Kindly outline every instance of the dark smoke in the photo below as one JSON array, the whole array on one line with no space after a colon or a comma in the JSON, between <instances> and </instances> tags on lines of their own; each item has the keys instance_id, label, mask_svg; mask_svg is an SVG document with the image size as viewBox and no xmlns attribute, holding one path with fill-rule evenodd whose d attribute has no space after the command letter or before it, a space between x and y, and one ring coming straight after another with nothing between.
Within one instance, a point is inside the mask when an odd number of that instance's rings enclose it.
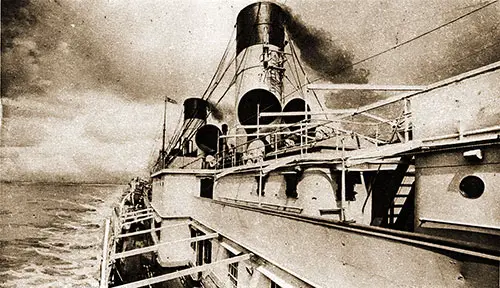
<instances>
[{"instance_id":1,"label":"dark smoke","mask_svg":"<svg viewBox=\"0 0 500 288\"><path fill-rule=\"evenodd\" d=\"M285 8L285 25L291 38L300 51L300 57L308 66L320 74L320 76L332 82L339 83L368 83L369 70L363 69L355 69L352 67L353 61L353 57L352 53L340 47L338 43L334 42L330 34L323 30L306 26L299 16L293 14L289 9Z\"/></svg>"},{"instance_id":2,"label":"dark smoke","mask_svg":"<svg viewBox=\"0 0 500 288\"><path fill-rule=\"evenodd\" d=\"M214 103L210 101L206 101L208 102L208 108L211 114L214 119L219 121L223 120L224 116L224 113L221 108L220 108Z\"/></svg>"},{"instance_id":3,"label":"dark smoke","mask_svg":"<svg viewBox=\"0 0 500 288\"><path fill-rule=\"evenodd\" d=\"M1 31L2 37L1 46L1 50L3 53L5 49L13 47L13 40L21 34L25 28L35 25L37 22L37 17L27 9L30 2L29 0L2 0L1 3L1 25L2 23Z\"/></svg>"}]
</instances>

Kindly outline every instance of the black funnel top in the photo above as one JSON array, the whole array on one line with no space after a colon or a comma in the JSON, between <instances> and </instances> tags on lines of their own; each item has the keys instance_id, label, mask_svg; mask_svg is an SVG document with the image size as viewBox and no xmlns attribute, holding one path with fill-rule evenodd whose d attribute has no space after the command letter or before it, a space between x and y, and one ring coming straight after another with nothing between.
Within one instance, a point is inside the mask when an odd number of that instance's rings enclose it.
<instances>
[{"instance_id":1,"label":"black funnel top","mask_svg":"<svg viewBox=\"0 0 500 288\"><path fill-rule=\"evenodd\" d=\"M207 111L208 105L207 101L200 98L189 98L184 101L184 120L195 118L203 120L206 120L207 116Z\"/></svg>"},{"instance_id":2,"label":"black funnel top","mask_svg":"<svg viewBox=\"0 0 500 288\"><path fill-rule=\"evenodd\" d=\"M276 4L268 2L259 2L250 5L241 10L237 18L237 34L236 38L237 42L237 55L246 48L253 45L267 43L280 47L282 50L284 47L284 26L285 16L281 7Z\"/></svg>"}]
</instances>

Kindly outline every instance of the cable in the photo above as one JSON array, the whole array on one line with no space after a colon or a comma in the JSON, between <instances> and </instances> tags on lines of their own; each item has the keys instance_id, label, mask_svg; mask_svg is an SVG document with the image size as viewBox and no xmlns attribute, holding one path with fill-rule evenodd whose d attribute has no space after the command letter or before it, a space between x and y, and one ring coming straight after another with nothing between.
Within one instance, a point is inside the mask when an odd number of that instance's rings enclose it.
<instances>
[{"instance_id":1,"label":"cable","mask_svg":"<svg viewBox=\"0 0 500 288\"><path fill-rule=\"evenodd\" d=\"M188 128L193 123L194 119L189 119L182 133L179 133L176 142L175 146L180 143L181 136L187 136L183 138L184 140L181 146L187 141L190 141L200 127L201 123L196 127L191 127L193 128L190 134L186 135L184 135L184 134ZM236 59L236 55L235 57L233 57L220 77L220 79L215 82L216 84L213 88L212 90L205 100L207 100L207 102L212 95L220 81L225 75L233 63ZM220 98L214 106L215 107L216 107L229 90L234 83L237 76L238 75L235 75L232 80L228 87ZM208 111L207 118L211 115L212 111ZM177 157L179 153L176 153L176 155L172 155L172 159L173 158ZM170 162L169 158L167 162L166 160L167 166ZM244 58L246 54L246 50L243 56L243 58ZM241 65L243 63L240 63L240 67Z\"/></svg>"},{"instance_id":2,"label":"cable","mask_svg":"<svg viewBox=\"0 0 500 288\"><path fill-rule=\"evenodd\" d=\"M465 56L455 61L453 64L449 65L443 66L428 73L429 74L436 74L436 72L444 70L447 68L454 66L458 63L471 58L471 57L476 55L482 52L491 48L499 45L500 44L500 40L496 42L492 43L478 50L468 54ZM416 79L422 79L428 75L423 75Z\"/></svg>"},{"instance_id":3,"label":"cable","mask_svg":"<svg viewBox=\"0 0 500 288\"><path fill-rule=\"evenodd\" d=\"M293 53L297 59L297 61L301 70L304 75L306 75L305 71L299 60L298 62L298 55L296 53L294 48L292 48ZM319 105L321 109L321 111L324 111L322 104L317 95L313 90L312 92ZM312 83L309 80L307 76L306 77L306 81L309 83ZM293 42L291 42L291 47L294 47ZM326 119L328 119L328 117L329 116L325 115Z\"/></svg>"},{"instance_id":4,"label":"cable","mask_svg":"<svg viewBox=\"0 0 500 288\"><path fill-rule=\"evenodd\" d=\"M339 73L330 76L340 75L339 74L348 69L382 55L386 53L401 47L402 46L412 42L425 36L440 29L468 16L485 8L499 1L495 0L488 3L458 17L451 20L417 36L401 43L393 46L387 49L367 57L363 59L346 66L340 69ZM319 77L309 82L313 83L320 80L325 77ZM294 93L298 90L295 90L288 94L286 97L290 94ZM310 83L301 86L300 89L304 87Z\"/></svg>"},{"instance_id":5,"label":"cable","mask_svg":"<svg viewBox=\"0 0 500 288\"><path fill-rule=\"evenodd\" d=\"M434 32L447 26L464 18L485 8L499 1L495 0L487 3L477 8L451 20L415 37L393 46L387 49L381 51L363 59L341 68L337 75L350 68L385 54L391 51L399 48L403 46L419 39ZM206 89L203 98L206 94L206 93L210 88L212 84L214 79L217 78L217 75L220 71L221 64L227 54L227 47L223 57L223 58L219 64L216 73L212 79L207 89ZM308 80L306 84L301 85L293 91L285 96L285 98L294 93L298 91L304 87L309 84L317 81L324 78L322 76L311 81ZM231 81L230 85L216 103L215 107L218 105L229 89L232 85L234 81ZM215 86L207 98L210 97L224 75L222 75L219 81L215 81ZM321 109L324 110L322 105L314 91L312 91ZM299 66L304 74L305 76L305 71L301 65L299 60ZM297 57L292 44L291 47L292 53ZM233 79L237 77L237 73ZM262 111L266 111L265 107ZM226 69L223 74L228 70ZM192 137L190 134L189 139ZM209 114L212 112L210 110ZM234 28L233 33L234 35Z\"/></svg>"},{"instance_id":6,"label":"cable","mask_svg":"<svg viewBox=\"0 0 500 288\"><path fill-rule=\"evenodd\" d=\"M222 57L221 58L215 72L210 81L201 98L207 101L215 90L234 60L233 58L221 75L223 65L226 59L233 40L234 33L236 29L236 25L233 29L232 33ZM169 158L170 151L175 147L181 144L181 148L186 141L190 141L193 133L184 138L184 143L180 143L182 137L186 131L193 123L194 119L189 119L184 125L183 131L179 133L174 133L174 137L170 139L167 151L167 158ZM168 166L169 159L165 162ZM172 156L174 159L178 153ZM200 127L195 127L194 131L195 130ZM208 91L211 92L207 96ZM206 95L207 97L208 98L204 99Z\"/></svg>"},{"instance_id":7,"label":"cable","mask_svg":"<svg viewBox=\"0 0 500 288\"><path fill-rule=\"evenodd\" d=\"M484 5L471 11L456 18L443 24L436 27L426 32L408 40L404 41L403 42L392 47L377 53L362 60L355 62L352 64L341 70L343 71L351 67L370 60L374 58L396 49L402 46L412 42L421 38L429 34L447 26L453 23L485 8L499 1L495 0Z\"/></svg>"},{"instance_id":8,"label":"cable","mask_svg":"<svg viewBox=\"0 0 500 288\"><path fill-rule=\"evenodd\" d=\"M466 13L434 28L419 35L415 37L393 46L387 49L372 55L359 61L353 63L340 69L340 72L335 75L337 75L346 70L354 66L365 62L389 52L419 39L438 30L447 26L464 18L489 6L499 1L495 0ZM306 81L309 83L303 85L299 85L300 88L296 89L283 97L285 98L294 93L300 90L308 84L315 82L323 78L321 77L310 81ZM313 95L314 95L322 111L324 111L322 104L315 92L313 90ZM294 49L293 43L294 42L290 41L291 45L292 56L298 57ZM298 62L300 67L305 76L305 71L299 60ZM266 111L265 107L262 111ZM255 113L252 117L257 115Z\"/></svg>"},{"instance_id":9,"label":"cable","mask_svg":"<svg viewBox=\"0 0 500 288\"><path fill-rule=\"evenodd\" d=\"M218 74L223 63L226 57L229 50L230 45L233 41L233 38L234 32L236 29L236 27L234 27L225 50L221 59L212 78L203 94L202 99L203 99L213 82L216 77L217 79L217 74Z\"/></svg>"}]
</instances>

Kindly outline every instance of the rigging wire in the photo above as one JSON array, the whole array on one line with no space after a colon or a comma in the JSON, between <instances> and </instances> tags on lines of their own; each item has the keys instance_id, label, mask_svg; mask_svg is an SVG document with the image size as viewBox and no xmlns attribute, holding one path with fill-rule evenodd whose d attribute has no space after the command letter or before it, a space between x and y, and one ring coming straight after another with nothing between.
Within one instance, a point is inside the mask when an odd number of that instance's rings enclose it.
<instances>
[{"instance_id":1,"label":"rigging wire","mask_svg":"<svg viewBox=\"0 0 500 288\"><path fill-rule=\"evenodd\" d=\"M221 69L227 57L229 50L234 39L233 40L234 33L236 29L235 25L229 39L228 43L216 69L216 70L202 96L202 100L206 96L207 92L212 88L211 94L214 91L218 84L216 80L215 82L215 86L212 86L215 80L220 74ZM180 133L174 133L174 137L169 141L168 149L167 147L166 151L171 151L174 147L178 145L182 135L184 134L187 128L191 125L194 120L190 118L184 126L184 130ZM220 78L224 77L222 75Z\"/></svg>"},{"instance_id":2,"label":"rigging wire","mask_svg":"<svg viewBox=\"0 0 500 288\"><path fill-rule=\"evenodd\" d=\"M341 68L339 72L333 75L338 75L344 71L355 66L373 59L417 40L443 28L456 22L491 5L499 1L498 0L494 0L473 10L459 16L417 36L374 54L351 64ZM306 75L306 83L300 85L293 91L284 96L285 99L309 84L317 81L323 79L323 77L319 77L310 81L308 80ZM219 99L215 105L216 108L229 89L234 83L236 81L232 81L237 77L236 73L229 86ZM231 62L217 82L216 81L212 90L207 99L211 96L220 81L231 64ZM203 98L214 82L213 81L220 72L216 72L205 92ZM313 94L318 102L318 103L323 112L324 109L315 92L313 90ZM227 54L225 51L223 58L219 64L217 71L218 71ZM304 74L305 76L305 70L298 60L299 66ZM299 59L293 48L291 48L293 55ZM485 48L472 55L474 55L486 49L486 47ZM489 45L488 48L495 45ZM294 47L292 43L290 47ZM234 28L232 35L234 35ZM189 140L192 136L190 134ZM261 110L265 112L265 109ZM210 110L208 116L211 112Z\"/></svg>"},{"instance_id":3,"label":"rigging wire","mask_svg":"<svg viewBox=\"0 0 500 288\"><path fill-rule=\"evenodd\" d=\"M214 105L216 108L217 106L235 82L237 75L235 75L222 95L219 99ZM222 78L229 69L233 62L234 63L236 59L236 57L233 57L227 67L224 71L223 75L221 76ZM199 127L195 128L197 129L193 129L193 131L185 138L189 140L195 135L193 135L195 132ZM212 94L215 89L214 87L214 89L208 96L206 100L208 101ZM207 115L207 119L212 113L212 110L210 110ZM240 63L240 66L236 69L239 69L242 63ZM245 57L246 53L244 53L243 57Z\"/></svg>"},{"instance_id":4,"label":"rigging wire","mask_svg":"<svg viewBox=\"0 0 500 288\"><path fill-rule=\"evenodd\" d=\"M479 7L486 2L481 2L483 3L479 3L460 7L456 7L455 9L446 11L436 10L436 12L427 14L417 17L413 18L408 22L404 21L399 23L392 23L386 26L381 27L378 29L371 30L370 34L375 34L381 32L387 31L391 29L406 26L412 23L418 23L423 21L427 21L430 19L434 19L439 16L444 17L445 15L447 19L452 18L450 17L455 15L450 15L458 12L459 11L467 10L474 7Z\"/></svg>"},{"instance_id":5,"label":"rigging wire","mask_svg":"<svg viewBox=\"0 0 500 288\"><path fill-rule=\"evenodd\" d=\"M339 70L341 71L331 76L338 75L348 69L382 55L387 53L400 47L410 43L425 36L449 25L472 14L485 8L494 3L498 2L498 0L494 0L496 1L489 2L473 10L461 15L434 28L408 40L402 42L389 48L358 61L344 67ZM307 85L314 82L324 78L323 77L319 77L311 81L306 78L306 83L299 86L291 92L284 96L283 99L287 98L294 93L299 91ZM324 111L324 108L316 93L313 90L312 92L315 98L322 111ZM296 56L298 61L298 56L294 48L292 40L290 41L290 45L292 53L292 57ZM298 62L299 66L304 74L305 76L305 71L299 60ZM270 108L266 107L261 110L263 112ZM254 114L250 117L254 117L257 115ZM325 116L328 120L328 116Z\"/></svg>"},{"instance_id":6,"label":"rigging wire","mask_svg":"<svg viewBox=\"0 0 500 288\"><path fill-rule=\"evenodd\" d=\"M499 1L498 0L494 0L483 5L473 10L461 15L434 28L405 41L386 49L351 64L344 67L337 73L331 76L338 75L344 71L355 66L373 59L412 42L434 32L449 25L462 19L487 7ZM311 84L325 78L323 77L319 77L314 79L310 82ZM300 89L304 87L310 83L301 85ZM286 97L291 94L297 91L293 91L285 96Z\"/></svg>"},{"instance_id":7,"label":"rigging wire","mask_svg":"<svg viewBox=\"0 0 500 288\"><path fill-rule=\"evenodd\" d=\"M148 164L148 168L149 170L154 169L154 168L157 164L159 160L159 156L157 160L152 160L154 159L154 155L158 149L155 147L157 142L153 144L152 147L150 155L148 159L150 159ZM155 140L161 137L162 134L161 130L157 130L157 131L154 138ZM155 127L159 127L162 121L162 119L160 118L158 118L157 125L155 125Z\"/></svg>"},{"instance_id":8,"label":"rigging wire","mask_svg":"<svg viewBox=\"0 0 500 288\"><path fill-rule=\"evenodd\" d=\"M285 32L288 39L289 44L290 42L290 47L292 59L294 66L295 73L297 78L297 87L299 87L301 86L299 73L298 73L296 61L298 62L300 61L294 52L294 48L292 40L291 40L289 35ZM302 90L303 89L299 89L300 92L301 90L301 95L303 95ZM289 64L289 65L292 69L291 64Z\"/></svg>"},{"instance_id":9,"label":"rigging wire","mask_svg":"<svg viewBox=\"0 0 500 288\"><path fill-rule=\"evenodd\" d=\"M462 19L489 6L499 1L495 0L484 5L460 16L449 21L432 29L417 36L408 40L402 42L392 47L377 53L362 60L356 62L343 69L344 70L351 67L370 60L374 58L396 49L402 46L412 42L421 38L436 31Z\"/></svg>"},{"instance_id":10,"label":"rigging wire","mask_svg":"<svg viewBox=\"0 0 500 288\"><path fill-rule=\"evenodd\" d=\"M500 41L496 42L490 43L490 44L479 49L471 53L470 53L463 57L457 60L452 64L443 66L439 68L429 72L428 74L436 74L436 72L442 71L449 67L454 66L458 63L462 62L471 58L476 55L489 49L500 45ZM423 79L428 75L423 75L416 79Z\"/></svg>"},{"instance_id":11,"label":"rigging wire","mask_svg":"<svg viewBox=\"0 0 500 288\"><path fill-rule=\"evenodd\" d=\"M236 56L233 56L230 61L228 65L219 79L215 84L216 85L212 91L208 95L206 100L209 100L213 93L217 87L221 82L220 82L227 72L233 63L236 59Z\"/></svg>"},{"instance_id":12,"label":"rigging wire","mask_svg":"<svg viewBox=\"0 0 500 288\"><path fill-rule=\"evenodd\" d=\"M223 65L226 61L228 55L229 47L232 45L235 27L232 34L222 58L216 71L212 80L217 79L215 82L211 81L204 94L202 98L203 99L208 101L217 87L221 83L220 80L224 77L231 66L236 60L236 55L231 59L224 70L222 70ZM176 143L168 149L172 149L180 144L183 146L186 141L190 141L195 134L195 131L201 127L201 123L195 127L190 127L195 119L189 119L182 132L177 134L177 139L172 143ZM188 128L193 128L190 134L183 138L183 143L180 143L182 137ZM231 86L232 80L230 84L226 90L221 98L225 95ZM207 119L213 111L210 110L207 115ZM213 106L217 108L217 104L221 101L220 100ZM171 156L174 158L179 155L178 154ZM210 89L210 93L206 94ZM166 162L168 165L169 161Z\"/></svg>"},{"instance_id":13,"label":"rigging wire","mask_svg":"<svg viewBox=\"0 0 500 288\"><path fill-rule=\"evenodd\" d=\"M228 86L224 92L218 100L214 105L217 106L220 102L226 95L227 93L234 84L236 83L237 77L247 69L243 69L243 70L235 74L231 80ZM243 63L244 58L245 60L247 50L246 49L242 57L242 60L236 68L236 71L238 71L241 67ZM211 112L210 110L207 117L211 114L212 110ZM232 59L235 60L236 60L236 56ZM230 64L231 64L234 62L232 61ZM228 70L227 68L226 71Z\"/></svg>"},{"instance_id":14,"label":"rigging wire","mask_svg":"<svg viewBox=\"0 0 500 288\"><path fill-rule=\"evenodd\" d=\"M306 82L310 82L300 61L298 61L298 56L296 52L292 41L291 43L292 51L294 55L297 59L297 63L298 63L300 68L302 72L305 76L306 78ZM312 92L319 105L321 109L321 111L324 111L324 109L321 102L318 97L315 91L313 89ZM325 115L326 119L328 119L328 117L329 116Z\"/></svg>"},{"instance_id":15,"label":"rigging wire","mask_svg":"<svg viewBox=\"0 0 500 288\"><path fill-rule=\"evenodd\" d=\"M461 15L434 28L408 40L402 42L389 48L374 54L359 61L353 63L347 66L343 67L337 75L350 68L380 56L389 52L419 39L425 36L443 28L466 17L487 7L499 1L495 0L487 3L473 10ZM283 97L286 98L300 90L308 84L315 82L323 78L324 77L320 77L311 81L308 80L306 75L307 84L299 85L300 88L296 89ZM314 95L322 111L324 111L322 104L315 92L313 90L313 95ZM291 45L290 45L293 56L298 57L293 47L293 42L290 41ZM305 71L300 62L298 60L299 66L304 74L305 76ZM265 108L260 111L264 111L267 109ZM256 117L256 114L252 115Z\"/></svg>"},{"instance_id":16,"label":"rigging wire","mask_svg":"<svg viewBox=\"0 0 500 288\"><path fill-rule=\"evenodd\" d=\"M229 49L234 39L233 38L236 28L236 26L235 26L232 31L231 35L229 39L230 39L227 45L222 57L210 82L203 94L202 99L204 98L211 86L214 80L217 78L218 74L220 74L220 69L222 66L226 58L229 51ZM217 80L216 82L216 86L212 89L212 93L213 92L218 84L217 85ZM222 77L222 76L218 79L220 80Z\"/></svg>"}]
</instances>

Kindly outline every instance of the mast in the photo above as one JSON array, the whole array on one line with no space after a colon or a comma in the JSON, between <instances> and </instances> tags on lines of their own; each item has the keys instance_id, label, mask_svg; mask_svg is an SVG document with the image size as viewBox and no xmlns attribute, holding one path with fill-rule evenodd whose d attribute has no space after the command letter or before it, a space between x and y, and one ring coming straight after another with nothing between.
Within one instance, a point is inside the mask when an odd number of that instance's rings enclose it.
<instances>
[{"instance_id":1,"label":"mast","mask_svg":"<svg viewBox=\"0 0 500 288\"><path fill-rule=\"evenodd\" d=\"M167 112L167 102L169 102L173 104L177 104L177 102L173 99L172 99L165 95L164 102L163 128L162 139L162 147L160 152L161 162L161 168L163 169L165 165L165 159L166 153L165 149L166 141L166 132Z\"/></svg>"},{"instance_id":2,"label":"mast","mask_svg":"<svg viewBox=\"0 0 500 288\"><path fill-rule=\"evenodd\" d=\"M166 118L167 102L167 98L168 98L165 94L164 103L164 109L163 126L162 143L162 150L161 148L162 159L165 159L164 158L165 151L166 133ZM165 160L161 160L163 161ZM163 168L163 165L162 166Z\"/></svg>"}]
</instances>

